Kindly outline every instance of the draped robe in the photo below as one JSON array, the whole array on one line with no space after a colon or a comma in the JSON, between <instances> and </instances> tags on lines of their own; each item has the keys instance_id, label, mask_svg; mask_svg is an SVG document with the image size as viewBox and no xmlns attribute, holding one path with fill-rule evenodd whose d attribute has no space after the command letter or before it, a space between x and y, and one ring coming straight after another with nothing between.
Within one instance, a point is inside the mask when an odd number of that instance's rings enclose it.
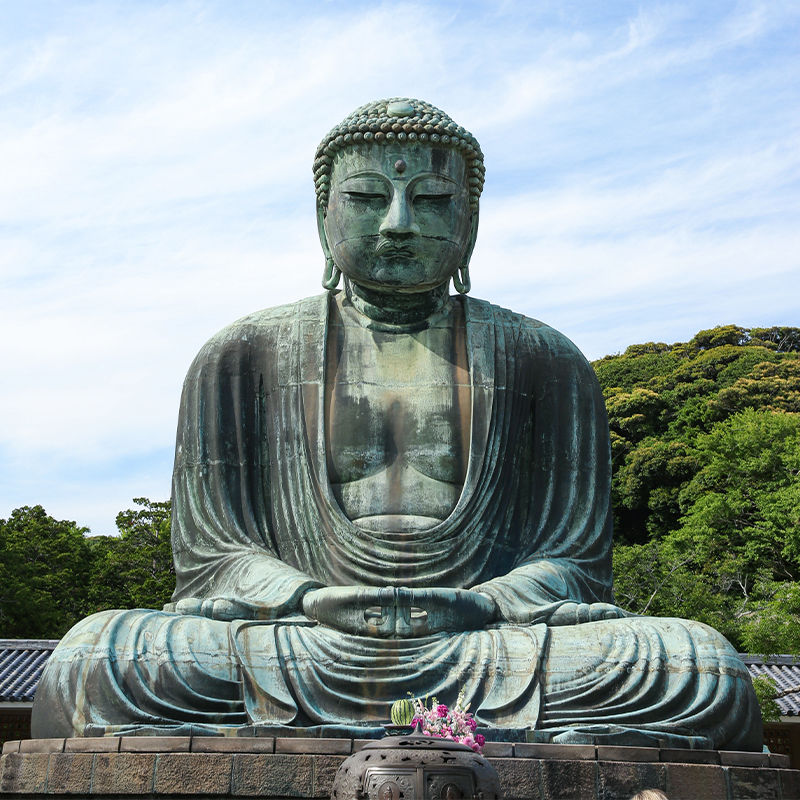
<instances>
[{"instance_id":1,"label":"draped robe","mask_svg":"<svg viewBox=\"0 0 800 800\"><path fill-rule=\"evenodd\" d=\"M173 547L178 587L165 612L111 612L81 622L57 649L42 682L44 692L68 684L80 701L64 704L59 723L34 709L34 727L93 733L190 723L210 730L246 724L297 726L375 724L388 716L388 703L409 693L452 701L462 687L481 725L540 729L542 737L575 742L577 730L594 740L605 732L638 732L680 745L758 747L757 712L745 668L719 633L682 620L623 619L550 629L544 622L563 602L611 602L610 462L607 421L602 395L591 367L568 339L544 324L476 299L453 299L463 303L472 400L469 458L463 489L451 515L431 529L403 533L364 531L345 517L332 492L326 465L325 368L329 296L325 295L250 315L215 335L196 357L184 383L173 480ZM309 589L335 585L469 588L492 596L503 620L480 631L440 633L413 639L383 639L350 635L302 617L299 598ZM236 602L241 620L230 622L173 613L176 601L200 599L209 613L216 599ZM75 655L92 638L92 656Z\"/></svg>"}]
</instances>

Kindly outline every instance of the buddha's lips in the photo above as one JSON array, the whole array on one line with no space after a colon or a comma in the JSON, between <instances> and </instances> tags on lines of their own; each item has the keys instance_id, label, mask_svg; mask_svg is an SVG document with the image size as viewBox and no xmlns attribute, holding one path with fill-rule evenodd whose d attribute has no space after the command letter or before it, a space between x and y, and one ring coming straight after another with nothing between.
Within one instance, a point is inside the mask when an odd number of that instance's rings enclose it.
<instances>
[{"instance_id":1,"label":"buddha's lips","mask_svg":"<svg viewBox=\"0 0 800 800\"><path fill-rule=\"evenodd\" d=\"M383 240L376 245L376 252L383 256L395 256L410 257L414 255L414 251L413 248L407 245L399 245L391 241Z\"/></svg>"}]
</instances>

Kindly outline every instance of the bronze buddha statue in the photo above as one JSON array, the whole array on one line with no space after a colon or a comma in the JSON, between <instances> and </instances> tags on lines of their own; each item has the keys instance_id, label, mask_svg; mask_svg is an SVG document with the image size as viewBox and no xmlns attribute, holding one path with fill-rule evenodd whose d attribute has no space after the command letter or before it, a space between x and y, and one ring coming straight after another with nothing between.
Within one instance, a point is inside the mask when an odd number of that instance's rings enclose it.
<instances>
[{"instance_id":1,"label":"bronze buddha statue","mask_svg":"<svg viewBox=\"0 0 800 800\"><path fill-rule=\"evenodd\" d=\"M173 546L177 577L176 595L164 611L108 611L84 620L63 638L40 683L33 718L35 737L140 732L233 733L252 726L283 730L333 725L362 730L387 721L390 702L409 693L452 701L462 688L479 723L489 728L518 728L537 741L629 743L759 750L762 742L759 711L747 670L723 636L698 622L632 616L613 604L611 566L610 457L604 400L591 367L569 339L542 323L468 296L470 258L477 234L484 161L476 139L439 110L421 101L398 98L371 103L352 113L321 142L315 163L319 233L326 261L323 295L251 314L220 332L203 347L186 376L180 412L173 483Z\"/></svg>"}]
</instances>

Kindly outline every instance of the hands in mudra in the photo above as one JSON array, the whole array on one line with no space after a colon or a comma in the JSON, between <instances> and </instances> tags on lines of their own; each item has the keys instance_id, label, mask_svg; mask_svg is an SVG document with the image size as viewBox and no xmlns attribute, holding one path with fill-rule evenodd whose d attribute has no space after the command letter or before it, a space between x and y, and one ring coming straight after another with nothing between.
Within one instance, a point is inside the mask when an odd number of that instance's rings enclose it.
<instances>
[{"instance_id":1,"label":"hands in mudra","mask_svg":"<svg viewBox=\"0 0 800 800\"><path fill-rule=\"evenodd\" d=\"M334 586L309 591L302 597L302 612L312 619L351 634L384 638L411 638L444 631L480 630L501 616L495 602L490 596L465 589L443 588L411 589L400 587ZM224 598L207 599L187 598L177 602L173 610L178 613L203 616L218 620L253 619L266 618L256 606L242 601ZM560 604L545 621L550 626L573 625L634 615L612 604L567 602Z\"/></svg>"},{"instance_id":2,"label":"hands in mudra","mask_svg":"<svg viewBox=\"0 0 800 800\"><path fill-rule=\"evenodd\" d=\"M497 615L497 609L494 601L490 596L464 589L442 588L411 589L399 587L333 586L307 592L302 599L302 610L308 616L322 623L352 634L385 638L411 638L443 631L451 632L482 629Z\"/></svg>"}]
</instances>

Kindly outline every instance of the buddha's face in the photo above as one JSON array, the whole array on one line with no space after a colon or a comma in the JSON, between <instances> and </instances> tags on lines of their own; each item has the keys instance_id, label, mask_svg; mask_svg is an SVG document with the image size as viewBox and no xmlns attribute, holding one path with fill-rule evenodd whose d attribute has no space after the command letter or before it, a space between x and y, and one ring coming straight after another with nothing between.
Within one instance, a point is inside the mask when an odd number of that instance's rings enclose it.
<instances>
[{"instance_id":1,"label":"buddha's face","mask_svg":"<svg viewBox=\"0 0 800 800\"><path fill-rule=\"evenodd\" d=\"M336 266L354 283L376 290L407 292L427 291L446 282L465 261L471 247L471 217L465 161L459 152L421 143L369 144L350 147L337 154L333 164L329 202L324 222L324 233Z\"/></svg>"}]
</instances>

